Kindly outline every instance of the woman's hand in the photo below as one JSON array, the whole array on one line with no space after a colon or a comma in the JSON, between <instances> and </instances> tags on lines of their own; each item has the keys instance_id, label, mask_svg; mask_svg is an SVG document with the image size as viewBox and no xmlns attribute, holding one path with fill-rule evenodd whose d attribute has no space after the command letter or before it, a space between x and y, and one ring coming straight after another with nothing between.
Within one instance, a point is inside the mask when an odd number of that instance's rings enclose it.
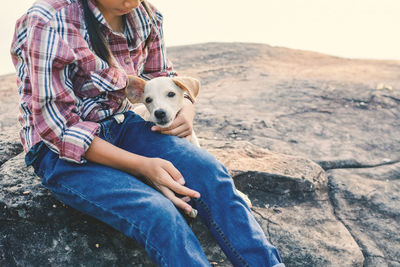
<instances>
[{"instance_id":1,"label":"woman's hand","mask_svg":"<svg viewBox=\"0 0 400 267\"><path fill-rule=\"evenodd\" d=\"M192 207L186 202L190 202L190 198L199 198L200 196L199 192L190 189L184 186L185 182L183 177L179 171L175 168L171 162L158 158L149 158L132 153L122 149L96 136L95 136L90 146L85 155L85 158L90 161L112 167L126 172L138 177L144 177L149 181L176 206L184 210L188 213L192 213ZM173 192L185 196L182 198L178 198Z\"/></svg>"},{"instance_id":2,"label":"woman's hand","mask_svg":"<svg viewBox=\"0 0 400 267\"><path fill-rule=\"evenodd\" d=\"M151 131L157 131L163 134L172 135L186 138L189 140L191 140L193 128L193 124L195 113L194 105L188 99L184 98L183 106L170 126L165 128L162 128L158 126L153 126Z\"/></svg>"},{"instance_id":3,"label":"woman's hand","mask_svg":"<svg viewBox=\"0 0 400 267\"><path fill-rule=\"evenodd\" d=\"M172 163L163 159L157 158L145 158L141 167L137 171L149 181L162 193L176 206L184 210L188 214L192 212L192 207L188 204L186 202L190 201L190 198L199 198L200 194L196 191L190 189L184 186L185 182L183 177L179 171L174 167ZM173 192L186 196L182 198L178 198Z\"/></svg>"}]
</instances>

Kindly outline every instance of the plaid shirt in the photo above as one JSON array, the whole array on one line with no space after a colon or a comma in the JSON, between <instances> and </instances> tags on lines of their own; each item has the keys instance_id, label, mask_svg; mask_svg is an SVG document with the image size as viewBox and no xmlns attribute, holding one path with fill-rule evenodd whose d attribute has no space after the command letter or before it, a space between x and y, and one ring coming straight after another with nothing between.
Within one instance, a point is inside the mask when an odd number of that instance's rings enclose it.
<instances>
[{"instance_id":1,"label":"plaid shirt","mask_svg":"<svg viewBox=\"0 0 400 267\"><path fill-rule=\"evenodd\" d=\"M88 1L90 8L100 23L113 55L113 66L109 65L95 54L91 48L88 32L85 26L82 3L78 0L40 0L35 3L24 16L17 21L14 38L11 49L12 58L17 72L17 80L20 99L20 111L19 120L22 126L20 137L26 153L35 144L42 141L53 151L59 154L60 158L79 163L85 162L84 155L99 128L98 122L117 113L125 112L131 108L121 89L126 86L127 75L136 75L148 79L159 76L170 76L175 74L170 63L166 57L162 28L162 15L150 4L152 16L149 16L142 4L126 16L125 34L113 32L92 0ZM153 32L146 48L145 41L149 35L153 24Z\"/></svg>"}]
</instances>

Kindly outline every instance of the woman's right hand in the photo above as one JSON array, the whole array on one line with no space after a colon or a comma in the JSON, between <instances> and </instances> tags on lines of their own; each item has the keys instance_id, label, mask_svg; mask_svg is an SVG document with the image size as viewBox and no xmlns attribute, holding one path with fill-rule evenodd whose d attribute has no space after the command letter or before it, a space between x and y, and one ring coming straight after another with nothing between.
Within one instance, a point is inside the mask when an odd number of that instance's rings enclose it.
<instances>
[{"instance_id":1,"label":"woman's right hand","mask_svg":"<svg viewBox=\"0 0 400 267\"><path fill-rule=\"evenodd\" d=\"M166 160L159 158L144 158L143 157L144 161L140 169L136 169L139 173L147 179L177 207L182 209L188 213L192 213L192 208L187 202L192 198L200 198L200 193L189 188L184 186L185 181L181 173L174 167L172 163ZM186 196L182 198L177 197L174 192L181 195Z\"/></svg>"}]
</instances>

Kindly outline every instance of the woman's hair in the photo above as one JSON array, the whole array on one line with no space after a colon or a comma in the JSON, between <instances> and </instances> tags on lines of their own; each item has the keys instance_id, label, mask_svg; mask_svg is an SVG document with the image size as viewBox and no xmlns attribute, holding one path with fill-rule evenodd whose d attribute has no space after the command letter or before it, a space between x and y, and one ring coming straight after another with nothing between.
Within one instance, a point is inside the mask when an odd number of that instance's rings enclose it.
<instances>
[{"instance_id":1,"label":"woman's hair","mask_svg":"<svg viewBox=\"0 0 400 267\"><path fill-rule=\"evenodd\" d=\"M93 13L90 9L88 4L88 0L82 0L83 5L84 9L84 16L85 22L88 32L89 37L92 47L94 51L98 56L109 64L111 63L111 52L109 47L104 36L104 34L101 29L101 24L96 18Z\"/></svg>"},{"instance_id":2,"label":"woman's hair","mask_svg":"<svg viewBox=\"0 0 400 267\"><path fill-rule=\"evenodd\" d=\"M101 29L101 24L96 18L93 13L90 9L88 4L88 0L82 0L83 5L84 9L84 18L92 48L96 54L110 65L111 65L111 57L112 53L106 40L104 34ZM142 3L146 11L150 18L151 30L149 35L145 42L143 49L144 50L148 45L153 36L153 32L152 15L148 6L146 2L142 0Z\"/></svg>"}]
</instances>

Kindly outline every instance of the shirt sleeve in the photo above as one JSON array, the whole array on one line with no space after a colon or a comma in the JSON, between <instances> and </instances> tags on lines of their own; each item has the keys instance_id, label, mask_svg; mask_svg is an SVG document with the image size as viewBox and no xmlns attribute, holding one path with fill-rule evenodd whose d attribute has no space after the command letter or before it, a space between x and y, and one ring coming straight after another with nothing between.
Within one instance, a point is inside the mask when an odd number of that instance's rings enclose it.
<instances>
[{"instance_id":1,"label":"shirt sleeve","mask_svg":"<svg viewBox=\"0 0 400 267\"><path fill-rule=\"evenodd\" d=\"M148 54L141 77L148 80L157 77L170 77L177 76L177 73L174 71L172 62L167 58L165 45L164 41L163 30L163 19L162 14L151 5L150 6L153 12L152 13L152 22L153 26L151 38L147 44Z\"/></svg>"},{"instance_id":2,"label":"shirt sleeve","mask_svg":"<svg viewBox=\"0 0 400 267\"><path fill-rule=\"evenodd\" d=\"M59 154L59 158L78 163L82 163L86 162L83 156L90 145L99 127L99 124L91 121L82 121L79 116L77 106L78 100L74 93L73 87L67 70L67 66L75 61L75 57L73 51L53 27L46 25L35 25L30 31L28 35L28 52L30 63L30 73L32 89L32 112L34 128L49 148Z\"/></svg>"}]
</instances>

